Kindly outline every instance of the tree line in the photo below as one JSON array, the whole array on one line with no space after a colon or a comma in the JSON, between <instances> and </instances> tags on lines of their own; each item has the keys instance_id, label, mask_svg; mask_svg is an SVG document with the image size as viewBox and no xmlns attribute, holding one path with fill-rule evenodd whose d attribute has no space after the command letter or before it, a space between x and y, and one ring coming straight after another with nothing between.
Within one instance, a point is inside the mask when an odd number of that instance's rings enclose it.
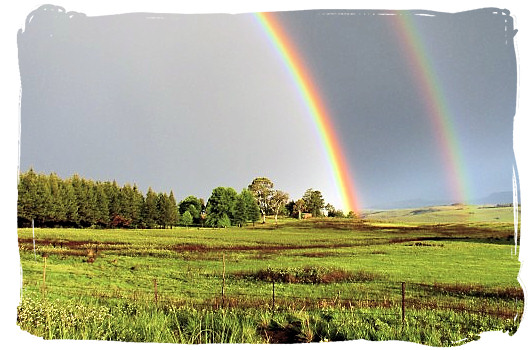
<instances>
[{"instance_id":1,"label":"tree line","mask_svg":"<svg viewBox=\"0 0 531 350\"><path fill-rule=\"evenodd\" d=\"M114 181L93 181L76 175L63 179L53 173L47 175L36 173L32 168L19 175L17 213L18 227L29 227L33 222L40 227L91 227L114 228L164 228L178 225L217 227L242 226L260 221L265 222L267 215L273 215L276 221L279 215L287 215L300 218L302 213L310 213L314 216L322 216L324 208L329 216L344 216L342 212L325 203L319 190L308 189L302 198L296 201L289 201L289 195L285 192L275 189L272 181L264 177L255 178L249 186L238 193L232 187L218 187L213 190L206 204L204 200L191 195L185 198L177 204L173 191L157 193L150 187L145 195L134 185L127 184L120 186Z\"/></svg>"}]
</instances>

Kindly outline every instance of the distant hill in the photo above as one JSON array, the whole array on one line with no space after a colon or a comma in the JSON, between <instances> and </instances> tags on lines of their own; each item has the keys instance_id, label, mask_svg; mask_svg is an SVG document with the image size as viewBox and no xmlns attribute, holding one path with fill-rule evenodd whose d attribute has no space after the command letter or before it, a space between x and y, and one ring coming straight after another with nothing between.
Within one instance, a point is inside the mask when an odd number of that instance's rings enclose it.
<instances>
[{"instance_id":1,"label":"distant hill","mask_svg":"<svg viewBox=\"0 0 531 350\"><path fill-rule=\"evenodd\" d=\"M397 201L376 205L369 208L370 209L380 209L384 210L393 209L398 209L417 208L442 205L447 205L451 204L450 202L438 200L413 199L412 199L409 200Z\"/></svg>"},{"instance_id":2,"label":"distant hill","mask_svg":"<svg viewBox=\"0 0 531 350\"><path fill-rule=\"evenodd\" d=\"M513 192L511 191L506 191L502 192L499 192L493 193L486 197L473 201L473 204L483 205L490 204L494 205L497 204L504 204L513 203Z\"/></svg>"},{"instance_id":3,"label":"distant hill","mask_svg":"<svg viewBox=\"0 0 531 350\"><path fill-rule=\"evenodd\" d=\"M428 199L408 199L410 200L396 201L372 206L368 209L380 209L382 210L395 209L420 208L425 207L445 205L453 204L453 202L445 200ZM470 204L481 205L485 205L489 204L492 205L513 203L513 191L505 191L503 192L496 192L482 198L472 200Z\"/></svg>"}]
</instances>

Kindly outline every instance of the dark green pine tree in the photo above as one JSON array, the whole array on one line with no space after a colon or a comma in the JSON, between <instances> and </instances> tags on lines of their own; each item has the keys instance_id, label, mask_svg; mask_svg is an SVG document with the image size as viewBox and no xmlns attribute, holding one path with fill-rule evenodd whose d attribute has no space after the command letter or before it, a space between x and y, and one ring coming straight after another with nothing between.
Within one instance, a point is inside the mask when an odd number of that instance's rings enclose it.
<instances>
[{"instance_id":1,"label":"dark green pine tree","mask_svg":"<svg viewBox=\"0 0 531 350\"><path fill-rule=\"evenodd\" d=\"M75 226L79 221L77 202L74 190L71 179L64 180L60 184L60 192L63 199L63 203L65 210L65 218L64 225L69 226Z\"/></svg>"},{"instance_id":2,"label":"dark green pine tree","mask_svg":"<svg viewBox=\"0 0 531 350\"><path fill-rule=\"evenodd\" d=\"M140 190L138 188L136 184L134 184L132 188L132 225L135 229L136 228L142 227L142 210L144 203L144 197Z\"/></svg>"},{"instance_id":3,"label":"dark green pine tree","mask_svg":"<svg viewBox=\"0 0 531 350\"><path fill-rule=\"evenodd\" d=\"M172 190L171 190L168 198L170 207L169 224L170 228L173 228L173 226L177 225L179 220L179 213L176 201Z\"/></svg>"},{"instance_id":4,"label":"dark green pine tree","mask_svg":"<svg viewBox=\"0 0 531 350\"><path fill-rule=\"evenodd\" d=\"M124 227L128 227L132 226L133 222L137 222L140 216L140 212L138 207L138 203L137 190L135 191L134 187L129 184L125 184L119 191L119 201L120 205L119 212L120 219L122 220L120 226Z\"/></svg>"},{"instance_id":5,"label":"dark green pine tree","mask_svg":"<svg viewBox=\"0 0 531 350\"><path fill-rule=\"evenodd\" d=\"M120 189L115 180L112 182L107 181L103 183L104 191L106 195L108 202L108 211L109 223L115 222L115 218L119 215L121 210L120 193Z\"/></svg>"},{"instance_id":6,"label":"dark green pine tree","mask_svg":"<svg viewBox=\"0 0 531 350\"><path fill-rule=\"evenodd\" d=\"M166 193L159 193L157 197L157 210L158 214L157 219L157 223L161 228L165 228L170 225L172 216L172 206L170 202L169 197Z\"/></svg>"},{"instance_id":7,"label":"dark green pine tree","mask_svg":"<svg viewBox=\"0 0 531 350\"><path fill-rule=\"evenodd\" d=\"M31 167L26 173L20 173L19 177L18 188L17 213L18 226L30 226L33 218L35 220L37 213L37 206L35 197L35 193L37 185L37 176Z\"/></svg>"},{"instance_id":8,"label":"dark green pine tree","mask_svg":"<svg viewBox=\"0 0 531 350\"><path fill-rule=\"evenodd\" d=\"M52 224L52 214L53 210L52 205L52 197L50 187L48 180L48 176L43 174L37 174L37 183L35 195L35 198L37 206L37 210L36 221L45 226Z\"/></svg>"},{"instance_id":9,"label":"dark green pine tree","mask_svg":"<svg viewBox=\"0 0 531 350\"><path fill-rule=\"evenodd\" d=\"M95 222L97 226L104 227L108 227L110 223L109 214L109 202L103 184L97 181L94 188L95 194L95 201L96 205L95 216Z\"/></svg>"},{"instance_id":10,"label":"dark green pine tree","mask_svg":"<svg viewBox=\"0 0 531 350\"><path fill-rule=\"evenodd\" d=\"M47 175L37 174L31 169L19 180L19 197L18 202L19 212L19 216L26 219L26 223L29 225L32 219L34 220L36 225L41 226L48 224L50 222L51 212L51 203L52 201L50 188Z\"/></svg>"},{"instance_id":11,"label":"dark green pine tree","mask_svg":"<svg viewBox=\"0 0 531 350\"><path fill-rule=\"evenodd\" d=\"M96 186L94 182L86 179L82 179L82 185L86 200L85 207L86 213L85 211L86 226L91 226L97 224L98 209L97 203Z\"/></svg>"},{"instance_id":12,"label":"dark green pine tree","mask_svg":"<svg viewBox=\"0 0 531 350\"><path fill-rule=\"evenodd\" d=\"M157 194L149 187L146 195L143 207L142 214L142 219L146 228L154 228L157 223Z\"/></svg>"},{"instance_id":13,"label":"dark green pine tree","mask_svg":"<svg viewBox=\"0 0 531 350\"><path fill-rule=\"evenodd\" d=\"M251 191L244 189L241 193L242 198L245 206L245 216L247 221L250 221L254 224L261 219L261 211L256 199Z\"/></svg>"},{"instance_id":14,"label":"dark green pine tree","mask_svg":"<svg viewBox=\"0 0 531 350\"><path fill-rule=\"evenodd\" d=\"M233 220L232 224L236 225L240 227L244 226L247 222L247 216L245 199L243 197L241 192L240 194L238 194L235 201L234 210Z\"/></svg>"},{"instance_id":15,"label":"dark green pine tree","mask_svg":"<svg viewBox=\"0 0 531 350\"><path fill-rule=\"evenodd\" d=\"M79 175L75 174L71 178L71 182L73 190L76 200L76 204L78 215L78 223L82 226L87 226L87 195L85 191L85 187L82 182L82 180Z\"/></svg>"},{"instance_id":16,"label":"dark green pine tree","mask_svg":"<svg viewBox=\"0 0 531 350\"><path fill-rule=\"evenodd\" d=\"M61 183L63 182L55 173L51 173L48 177L48 183L50 190L50 200L47 221L54 225L60 225L66 221L66 212L65 199L61 190Z\"/></svg>"}]
</instances>

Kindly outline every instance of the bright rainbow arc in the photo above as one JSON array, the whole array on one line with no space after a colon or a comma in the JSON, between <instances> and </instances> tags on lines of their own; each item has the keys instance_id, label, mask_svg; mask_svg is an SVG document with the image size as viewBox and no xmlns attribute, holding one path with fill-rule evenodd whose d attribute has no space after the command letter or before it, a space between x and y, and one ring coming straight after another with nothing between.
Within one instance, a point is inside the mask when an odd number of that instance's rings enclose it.
<instances>
[{"instance_id":1,"label":"bright rainbow arc","mask_svg":"<svg viewBox=\"0 0 531 350\"><path fill-rule=\"evenodd\" d=\"M397 11L394 16L398 27L396 31L401 43L405 43L407 57L412 63L417 90L421 95L421 99L426 104L427 112L431 119L438 145L441 150L448 183L454 198L461 203L465 203L471 198L463 159L460 151L460 147L446 99L436 73L432 66L422 39L413 21L413 15L408 14Z\"/></svg>"},{"instance_id":2,"label":"bright rainbow arc","mask_svg":"<svg viewBox=\"0 0 531 350\"><path fill-rule=\"evenodd\" d=\"M305 104L308 108L311 116L323 143L327 154L334 178L337 189L341 197L344 211L347 212L351 210L358 214L360 209L359 207L358 196L353 181L353 177L344 155L330 117L310 76L298 54L295 48L290 41L288 36L284 33L281 26L270 13L254 13L257 19L264 29L268 37L282 58L290 73Z\"/></svg>"}]
</instances>

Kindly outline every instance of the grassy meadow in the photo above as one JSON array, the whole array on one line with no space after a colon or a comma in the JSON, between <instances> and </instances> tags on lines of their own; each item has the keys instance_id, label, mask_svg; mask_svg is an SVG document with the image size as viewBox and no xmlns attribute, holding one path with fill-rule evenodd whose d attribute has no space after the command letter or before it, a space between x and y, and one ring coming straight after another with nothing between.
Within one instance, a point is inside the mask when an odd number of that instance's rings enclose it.
<instances>
[{"instance_id":1,"label":"grassy meadow","mask_svg":"<svg viewBox=\"0 0 531 350\"><path fill-rule=\"evenodd\" d=\"M285 218L276 223L271 218L267 223L222 229L176 227L172 229L131 230L121 229L35 229L35 251L31 229L18 229L23 286L18 322L22 329L45 339L97 339L142 342L209 343L288 343L361 339L380 340L397 339L437 346L450 346L476 339L481 332L491 330L516 332L523 309L523 292L517 280L519 264L515 240L513 207L446 206L426 208L368 212L363 220L324 218L300 220Z\"/></svg>"}]
</instances>

